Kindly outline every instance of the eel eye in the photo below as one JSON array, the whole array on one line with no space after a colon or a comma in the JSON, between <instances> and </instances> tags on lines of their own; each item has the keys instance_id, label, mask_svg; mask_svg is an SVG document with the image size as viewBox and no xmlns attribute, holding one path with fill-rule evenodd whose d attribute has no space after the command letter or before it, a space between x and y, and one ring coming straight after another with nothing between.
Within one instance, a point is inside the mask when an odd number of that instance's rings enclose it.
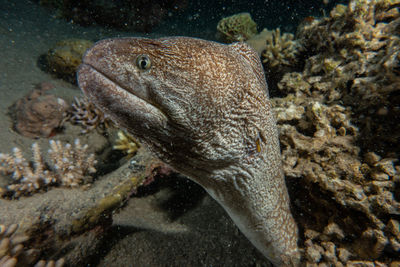
<instances>
[{"instance_id":1,"label":"eel eye","mask_svg":"<svg viewBox=\"0 0 400 267\"><path fill-rule=\"evenodd\" d=\"M151 66L151 62L150 58L146 55L139 55L136 60L137 67L142 70L148 70Z\"/></svg>"}]
</instances>

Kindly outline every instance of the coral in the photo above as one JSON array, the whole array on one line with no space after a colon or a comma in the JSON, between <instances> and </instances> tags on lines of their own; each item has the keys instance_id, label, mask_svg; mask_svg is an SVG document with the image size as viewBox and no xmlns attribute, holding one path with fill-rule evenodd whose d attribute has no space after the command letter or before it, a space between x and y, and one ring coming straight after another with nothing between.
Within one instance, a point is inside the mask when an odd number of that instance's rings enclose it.
<instances>
[{"instance_id":1,"label":"coral","mask_svg":"<svg viewBox=\"0 0 400 267\"><path fill-rule=\"evenodd\" d=\"M90 178L89 174L97 172L94 166L97 162L93 154L87 155L88 145L81 146L79 139L76 139L73 147L69 144L62 146L60 141L50 140L50 148L48 152L49 164L45 163L37 143L32 144L33 159L33 164L25 159L21 150L17 147L13 149L13 156L6 154L0 153L0 173L11 176L14 182L5 188L0 188L0 192L3 197L8 196L18 197L21 195L29 195L51 185L59 185L67 187L75 187L85 182L88 182Z\"/></svg>"},{"instance_id":2,"label":"coral","mask_svg":"<svg viewBox=\"0 0 400 267\"><path fill-rule=\"evenodd\" d=\"M218 22L217 29L220 35L222 40L228 43L239 41L245 41L249 39L253 36L257 34L257 25L252 19L250 13L240 13L222 19Z\"/></svg>"},{"instance_id":3,"label":"coral","mask_svg":"<svg viewBox=\"0 0 400 267\"><path fill-rule=\"evenodd\" d=\"M54 172L57 179L62 186L74 187L88 180L87 174L92 174L96 172L94 166L97 162L94 154L87 154L88 145L81 145L79 139L75 139L74 148L68 143L63 147L60 141L50 140L50 149L48 152L50 160L54 169Z\"/></svg>"},{"instance_id":4,"label":"coral","mask_svg":"<svg viewBox=\"0 0 400 267\"><path fill-rule=\"evenodd\" d=\"M376 154L371 152L365 154L364 159L359 158L360 150L356 143L359 132L357 128L350 123L350 111L339 105L327 105L311 98L297 97L290 95L285 98L274 98L273 101L280 131L285 174L292 183L298 183L305 189L294 192L293 198L297 199L302 203L296 203L297 212L303 215L298 218L299 222L305 230L306 239L304 243L306 260L308 264L325 263L329 265L341 266L346 264L351 259L361 260L366 259L378 260L383 254L385 248L395 251L400 251L400 236L397 228L398 222L394 217L400 214L400 203L393 194L400 184L399 166L393 166L397 159L389 158L382 158Z\"/></svg>"},{"instance_id":5,"label":"coral","mask_svg":"<svg viewBox=\"0 0 400 267\"><path fill-rule=\"evenodd\" d=\"M45 94L43 89L33 89L28 95L17 101L14 105L10 107L10 116L14 118L14 129L20 134L30 138L47 137L53 136L57 128L62 127L63 117L63 113L67 110L68 106L64 100L51 94ZM47 89L48 85L43 86Z\"/></svg>"},{"instance_id":6,"label":"coral","mask_svg":"<svg viewBox=\"0 0 400 267\"><path fill-rule=\"evenodd\" d=\"M140 145L135 139L133 136L127 133L122 131L118 131L118 137L116 141L114 142L116 143L113 147L113 149L120 150L125 153L127 158L130 158L135 155Z\"/></svg>"},{"instance_id":7,"label":"coral","mask_svg":"<svg viewBox=\"0 0 400 267\"><path fill-rule=\"evenodd\" d=\"M28 235L22 234L15 234L18 228L18 224L13 224L7 227L0 224L0 266L8 267L21 266L49 266L60 267L64 266L64 259L60 259L56 261L52 260L48 261L42 260L38 261L39 251L35 249L25 247L24 243L30 239Z\"/></svg>"},{"instance_id":8,"label":"coral","mask_svg":"<svg viewBox=\"0 0 400 267\"><path fill-rule=\"evenodd\" d=\"M71 106L64 115L64 121L70 121L71 123L81 125L84 129L81 133L86 133L91 131L95 129L102 131L109 127L113 125L112 121L99 109L91 102L89 102L87 98L77 98L75 97L74 101Z\"/></svg>"},{"instance_id":9,"label":"coral","mask_svg":"<svg viewBox=\"0 0 400 267\"><path fill-rule=\"evenodd\" d=\"M283 33L282 35L279 28L271 31L264 29L264 48L261 54L261 58L269 85L269 89L273 95L277 90L276 85L281 79L285 73L290 73L301 68L302 63L301 57L299 57L302 48L298 41L294 39L294 35L289 33Z\"/></svg>"},{"instance_id":10,"label":"coral","mask_svg":"<svg viewBox=\"0 0 400 267\"><path fill-rule=\"evenodd\" d=\"M49 71L56 74L58 76L66 79L70 81L75 81L75 74L78 67L81 63L82 58L85 51L93 45L92 41L81 39L67 39L59 42L53 47L48 51L46 57Z\"/></svg>"},{"instance_id":11,"label":"coral","mask_svg":"<svg viewBox=\"0 0 400 267\"><path fill-rule=\"evenodd\" d=\"M17 236L15 233L18 228L18 224L14 224L7 227L4 225L0 225L0 266L16 266L18 262L18 258L25 258L24 263L27 259L31 260L26 263L32 263L32 259L35 260L35 250L24 251L24 247L23 242L28 241L29 237L25 235L21 235Z\"/></svg>"},{"instance_id":12,"label":"coral","mask_svg":"<svg viewBox=\"0 0 400 267\"><path fill-rule=\"evenodd\" d=\"M277 70L282 77L276 86L285 97L273 99L280 135L284 169L289 185L300 190L292 190L291 195L297 220L304 233L304 262L310 266L372 266L398 262L400 248L399 229L400 201L399 130L400 105L399 91L400 79L398 74L400 39L398 32L400 22L399 1L353 0L348 6L338 5L332 11L329 17L314 19L300 25L296 37L300 45L295 56L304 61L300 70L286 73L282 70Z\"/></svg>"},{"instance_id":13,"label":"coral","mask_svg":"<svg viewBox=\"0 0 400 267\"><path fill-rule=\"evenodd\" d=\"M279 28L271 31L267 31L266 38L266 45L265 49L261 55L264 66L268 69L273 69L280 68L286 66L292 66L298 64L298 58L296 55L298 52L300 45L294 38L294 34L287 33L281 34L281 33ZM283 71L278 69L273 72L278 72Z\"/></svg>"},{"instance_id":14,"label":"coral","mask_svg":"<svg viewBox=\"0 0 400 267\"><path fill-rule=\"evenodd\" d=\"M305 91L300 88L296 88L296 82L292 86L285 82L279 86L283 92L289 91L296 91L297 96L302 95L314 97L326 103L341 102L353 110L352 120L360 128L360 136L359 141L363 149L368 150L370 146L388 155L392 152L400 153L400 125L398 121L400 117L400 98L398 93L400 84L399 67L400 38L398 32L400 22L399 1L371 0L350 1L349 6L337 5L328 16L300 26L296 35L303 49L303 55L307 56L304 69L298 78L308 85ZM286 81L294 74L287 74Z\"/></svg>"}]
</instances>

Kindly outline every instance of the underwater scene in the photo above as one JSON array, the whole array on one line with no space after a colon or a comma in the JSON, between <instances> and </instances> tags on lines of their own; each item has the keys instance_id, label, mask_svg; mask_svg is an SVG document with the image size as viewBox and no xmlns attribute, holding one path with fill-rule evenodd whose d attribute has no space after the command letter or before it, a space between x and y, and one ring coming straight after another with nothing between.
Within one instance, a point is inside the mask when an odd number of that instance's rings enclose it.
<instances>
[{"instance_id":1,"label":"underwater scene","mask_svg":"<svg viewBox=\"0 0 400 267\"><path fill-rule=\"evenodd\" d=\"M144 0L84 1L68 0L0 1L0 267L27 266L209 266L265 266L400 266L400 0L300 1L277 0L237 1Z\"/></svg>"}]
</instances>

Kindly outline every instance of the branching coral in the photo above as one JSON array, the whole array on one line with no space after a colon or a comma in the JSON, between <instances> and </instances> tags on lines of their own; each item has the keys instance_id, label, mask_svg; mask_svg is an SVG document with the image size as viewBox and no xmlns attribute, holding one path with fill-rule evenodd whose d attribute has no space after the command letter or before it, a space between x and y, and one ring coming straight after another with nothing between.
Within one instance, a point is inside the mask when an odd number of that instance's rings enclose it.
<instances>
[{"instance_id":1,"label":"branching coral","mask_svg":"<svg viewBox=\"0 0 400 267\"><path fill-rule=\"evenodd\" d=\"M0 224L0 266L6 267L23 266L38 266L48 267L52 266L56 267L60 267L64 266L64 259L60 259L56 261L52 260L48 261L42 260L38 261L39 251L35 249L29 249L24 246L24 243L29 240L29 236L22 234L15 234L18 228L18 224L13 224L8 227Z\"/></svg>"},{"instance_id":2,"label":"branching coral","mask_svg":"<svg viewBox=\"0 0 400 267\"><path fill-rule=\"evenodd\" d=\"M244 41L249 39L257 33L257 25L252 19L250 13L240 13L221 19L218 24L217 27L218 32L220 33L223 40L228 43L238 41Z\"/></svg>"},{"instance_id":3,"label":"branching coral","mask_svg":"<svg viewBox=\"0 0 400 267\"><path fill-rule=\"evenodd\" d=\"M262 60L266 68L270 69L277 68L283 66L292 66L297 64L298 58L296 55L298 52L300 46L298 42L294 40L294 35L289 33L281 34L280 30L279 28L268 32L266 36L266 47L262 55Z\"/></svg>"},{"instance_id":4,"label":"branching coral","mask_svg":"<svg viewBox=\"0 0 400 267\"><path fill-rule=\"evenodd\" d=\"M72 104L70 109L64 114L64 121L70 121L71 123L81 125L84 129L81 133L86 133L95 129L100 130L104 130L112 125L112 121L99 109L92 103L85 98L75 98Z\"/></svg>"},{"instance_id":5,"label":"branching coral","mask_svg":"<svg viewBox=\"0 0 400 267\"><path fill-rule=\"evenodd\" d=\"M301 59L299 55L301 51L301 47L298 41L294 39L294 34L286 33L281 34L280 29L270 31L265 29L258 35L263 35L264 46L262 50L261 57L269 85L269 91L274 92L277 90L276 85L281 79L284 73L289 73L297 70L301 68ZM256 45L258 44L252 39L247 42Z\"/></svg>"},{"instance_id":6,"label":"branching coral","mask_svg":"<svg viewBox=\"0 0 400 267\"><path fill-rule=\"evenodd\" d=\"M73 187L77 186L90 178L88 175L96 172L94 166L97 162L94 154L87 154L88 145L81 145L79 139L76 139L74 143L74 147L67 143L64 147L61 142L52 140L50 142L50 149L48 152L51 164L55 176L57 180L62 186Z\"/></svg>"},{"instance_id":7,"label":"branching coral","mask_svg":"<svg viewBox=\"0 0 400 267\"><path fill-rule=\"evenodd\" d=\"M125 153L127 158L130 158L135 155L137 151L140 146L133 136L129 134L122 131L118 131L118 139L114 142L116 143L113 147L114 149L119 150L120 150Z\"/></svg>"},{"instance_id":8,"label":"branching coral","mask_svg":"<svg viewBox=\"0 0 400 267\"><path fill-rule=\"evenodd\" d=\"M48 153L50 164L46 164L41 154L40 149L37 143L32 144L33 159L33 164L25 159L21 150L17 147L13 149L13 155L0 153L0 173L11 176L14 182L6 187L0 190L1 195L6 196L12 195L15 197L22 195L28 195L38 191L46 186L55 185L59 185L69 187L74 187L89 180L89 174L97 172L94 166L96 162L94 154L87 155L88 145L81 146L79 139L76 139L73 147L69 144L62 146L60 141L50 140L50 148Z\"/></svg>"}]
</instances>

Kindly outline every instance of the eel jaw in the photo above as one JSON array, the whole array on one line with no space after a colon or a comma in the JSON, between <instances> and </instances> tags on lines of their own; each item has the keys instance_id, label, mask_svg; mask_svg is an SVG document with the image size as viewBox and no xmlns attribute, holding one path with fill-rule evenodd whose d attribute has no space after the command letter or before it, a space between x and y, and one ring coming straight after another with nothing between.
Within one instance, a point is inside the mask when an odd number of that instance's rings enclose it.
<instances>
[{"instance_id":1,"label":"eel jaw","mask_svg":"<svg viewBox=\"0 0 400 267\"><path fill-rule=\"evenodd\" d=\"M117 83L89 64L84 62L79 68L78 73L78 85L91 102L92 102L106 114L117 124L140 137L144 135L144 131L149 134L165 126L168 119L159 109L144 99L135 94L133 89L125 89Z\"/></svg>"}]
</instances>

